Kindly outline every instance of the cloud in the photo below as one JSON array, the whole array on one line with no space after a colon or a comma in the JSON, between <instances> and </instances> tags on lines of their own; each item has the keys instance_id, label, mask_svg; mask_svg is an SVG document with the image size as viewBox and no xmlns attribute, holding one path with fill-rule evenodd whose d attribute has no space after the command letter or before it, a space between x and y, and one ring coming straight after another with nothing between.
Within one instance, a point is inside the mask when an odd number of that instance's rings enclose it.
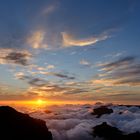
<instances>
[{"instance_id":1,"label":"cloud","mask_svg":"<svg viewBox=\"0 0 140 140\"><path fill-rule=\"evenodd\" d=\"M33 32L31 36L27 38L27 42L32 48L36 49L43 48L47 48L48 47L47 43L45 43L43 42L45 37L45 32L41 31L43 30L39 30L34 32Z\"/></svg>"},{"instance_id":2,"label":"cloud","mask_svg":"<svg viewBox=\"0 0 140 140\"><path fill-rule=\"evenodd\" d=\"M39 97L46 98L47 96L47 98L55 96L62 96L62 95L67 89L66 87L62 87L58 85L52 84L48 82L47 82L43 85L44 84L37 86L34 84L32 86L32 83L30 83L31 85L31 87L27 90L25 94L27 95L25 96L30 96L34 97L34 95Z\"/></svg>"},{"instance_id":3,"label":"cloud","mask_svg":"<svg viewBox=\"0 0 140 140\"><path fill-rule=\"evenodd\" d=\"M62 94L76 94L80 93L79 94L84 92L88 92L87 90L83 88L84 89L78 88L70 85L64 84L66 83L61 84L60 82L60 84L56 84L51 82L46 81L45 79L39 78L34 77L26 75L22 72L19 72L15 74L16 79L22 80L27 82L31 87L27 90L27 93L37 93L35 94L41 93L45 95L49 94L52 95L52 93L59 95ZM64 75L59 75L60 77L65 78L70 78Z\"/></svg>"},{"instance_id":4,"label":"cloud","mask_svg":"<svg viewBox=\"0 0 140 140\"><path fill-rule=\"evenodd\" d=\"M45 80L38 78L32 78L28 83L33 86L44 86L45 84Z\"/></svg>"},{"instance_id":5,"label":"cloud","mask_svg":"<svg viewBox=\"0 0 140 140\"><path fill-rule=\"evenodd\" d=\"M89 66L90 68L91 64L89 61L88 61L84 59L83 58L80 62L81 65L85 66Z\"/></svg>"},{"instance_id":6,"label":"cloud","mask_svg":"<svg viewBox=\"0 0 140 140\"><path fill-rule=\"evenodd\" d=\"M48 64L47 69L54 69L56 67L53 65L49 65Z\"/></svg>"},{"instance_id":7,"label":"cloud","mask_svg":"<svg viewBox=\"0 0 140 140\"><path fill-rule=\"evenodd\" d=\"M26 50L21 50L7 49L0 49L0 64L13 64L25 66L29 65L29 60L30 60L32 56L31 53L30 53Z\"/></svg>"},{"instance_id":8,"label":"cloud","mask_svg":"<svg viewBox=\"0 0 140 140\"><path fill-rule=\"evenodd\" d=\"M66 75L64 74L51 72L49 74L60 78L64 78L70 80L74 80L75 78L76 77Z\"/></svg>"},{"instance_id":9,"label":"cloud","mask_svg":"<svg viewBox=\"0 0 140 140\"><path fill-rule=\"evenodd\" d=\"M116 60L112 62L103 63L98 65L100 68L101 74L99 74L99 78L91 81L95 84L100 84L108 86L120 86L118 85L127 86L125 85L134 86L140 86L140 72L139 74L140 68L140 63L137 57L131 56L129 56Z\"/></svg>"},{"instance_id":10,"label":"cloud","mask_svg":"<svg viewBox=\"0 0 140 140\"><path fill-rule=\"evenodd\" d=\"M48 76L55 76L59 78L61 78L69 80L74 80L76 78L74 76L70 76L68 75L55 72L48 72L44 71L40 71L38 72L34 72L34 74L40 74ZM52 66L51 67L52 69Z\"/></svg>"},{"instance_id":11,"label":"cloud","mask_svg":"<svg viewBox=\"0 0 140 140\"><path fill-rule=\"evenodd\" d=\"M102 123L102 122L106 122L110 125L114 127L116 127L120 130L128 134L131 133L138 131L140 132L140 125L138 125L140 122L140 108L135 106L131 106L129 107L125 106L113 105L110 104L108 108L113 109L113 113L109 114L102 115L100 118L96 118L96 116L92 115L93 109L94 108L105 105L107 105L103 103L99 103L101 104L89 105L91 104L81 105L75 105L71 104L63 105L57 105L47 106L47 108L35 109L37 110L32 111L31 108L27 108L25 107L20 109L19 105L17 109L26 112L30 114L30 116L46 121L47 126L52 133L53 137L54 140L67 140L65 139L74 140L101 140L98 138L93 136L93 127ZM52 112L48 114L44 112L46 109L51 111Z\"/></svg>"},{"instance_id":12,"label":"cloud","mask_svg":"<svg viewBox=\"0 0 140 140\"><path fill-rule=\"evenodd\" d=\"M104 56L107 57L113 57L111 58L119 57L123 55L124 55L125 51L122 52L112 53L111 53L107 55Z\"/></svg>"},{"instance_id":13,"label":"cloud","mask_svg":"<svg viewBox=\"0 0 140 140\"><path fill-rule=\"evenodd\" d=\"M18 79L27 81L29 85L34 86L43 86L47 83L46 82L44 79L40 78L35 78L31 76L28 76L21 72L19 72L15 74L15 77Z\"/></svg>"},{"instance_id":14,"label":"cloud","mask_svg":"<svg viewBox=\"0 0 140 140\"><path fill-rule=\"evenodd\" d=\"M16 80L17 79L21 79L25 76L23 72L17 72L15 75Z\"/></svg>"},{"instance_id":15,"label":"cloud","mask_svg":"<svg viewBox=\"0 0 140 140\"><path fill-rule=\"evenodd\" d=\"M85 39L76 39L71 35L65 32L60 33L62 34L63 46L64 47L80 46L87 46L95 44L98 42L103 41L101 40L105 40L110 37L106 34L103 34L96 37L93 37Z\"/></svg>"},{"instance_id":16,"label":"cloud","mask_svg":"<svg viewBox=\"0 0 140 140\"><path fill-rule=\"evenodd\" d=\"M127 57L119 59L119 60L112 62L99 65L103 67L103 68L107 68L105 70L109 69L110 70L112 70L118 67L121 67L126 66L132 63L133 63L136 58L132 56L127 56ZM113 69L111 69L111 68L112 68Z\"/></svg>"},{"instance_id":17,"label":"cloud","mask_svg":"<svg viewBox=\"0 0 140 140\"><path fill-rule=\"evenodd\" d=\"M51 5L50 5L43 9L42 12L43 15L47 16L54 12L57 8L57 5L55 4Z\"/></svg>"},{"instance_id":18,"label":"cloud","mask_svg":"<svg viewBox=\"0 0 140 140\"><path fill-rule=\"evenodd\" d=\"M63 84L63 85L53 83L47 82L49 81L44 81L40 79L35 78L33 79L28 81L28 82L31 86L27 91L26 95L27 94L33 95L32 94L32 93L40 96L40 95L45 98L45 97L49 97L52 98L54 96L59 97L57 96L61 96L62 99L64 97L62 96L74 95L88 92L87 90L83 88L79 88L67 86Z\"/></svg>"}]
</instances>

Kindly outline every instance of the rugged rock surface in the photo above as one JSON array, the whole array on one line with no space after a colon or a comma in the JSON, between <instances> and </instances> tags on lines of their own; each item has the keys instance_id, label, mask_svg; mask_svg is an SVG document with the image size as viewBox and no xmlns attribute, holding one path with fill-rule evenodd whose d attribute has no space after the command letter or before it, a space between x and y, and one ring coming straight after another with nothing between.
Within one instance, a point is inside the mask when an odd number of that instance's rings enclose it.
<instances>
[{"instance_id":1,"label":"rugged rock surface","mask_svg":"<svg viewBox=\"0 0 140 140\"><path fill-rule=\"evenodd\" d=\"M14 109L8 106L1 106L0 109L0 139L3 140L21 140L19 139L26 140L52 140L52 136L51 132L49 132L44 121L37 119L31 118L29 115L18 112Z\"/></svg>"},{"instance_id":2,"label":"rugged rock surface","mask_svg":"<svg viewBox=\"0 0 140 140\"><path fill-rule=\"evenodd\" d=\"M113 110L106 107L107 106L102 106L98 108L96 108L94 109L92 114L95 115L97 115L97 118L99 118L103 115L105 114L109 114L113 113Z\"/></svg>"},{"instance_id":3,"label":"rugged rock surface","mask_svg":"<svg viewBox=\"0 0 140 140\"><path fill-rule=\"evenodd\" d=\"M138 132L127 134L125 134L121 131L115 127L113 127L109 125L105 122L104 122L100 125L98 125L93 128L93 136L95 137L97 136L105 139L106 140L140 140L140 133Z\"/></svg>"}]
</instances>

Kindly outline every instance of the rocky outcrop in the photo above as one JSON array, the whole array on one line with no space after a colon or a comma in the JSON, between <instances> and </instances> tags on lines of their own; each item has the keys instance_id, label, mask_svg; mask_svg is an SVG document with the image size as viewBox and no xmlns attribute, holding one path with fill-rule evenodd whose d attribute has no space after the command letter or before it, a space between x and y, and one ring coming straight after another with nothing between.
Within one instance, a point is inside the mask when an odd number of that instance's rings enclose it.
<instances>
[{"instance_id":1,"label":"rocky outcrop","mask_svg":"<svg viewBox=\"0 0 140 140\"><path fill-rule=\"evenodd\" d=\"M113 127L109 125L105 122L104 122L100 125L98 125L93 128L93 135L94 137L99 136L97 137L104 138L106 140L140 140L140 133L138 132L127 134L125 134L117 128L115 127Z\"/></svg>"},{"instance_id":2,"label":"rocky outcrop","mask_svg":"<svg viewBox=\"0 0 140 140\"><path fill-rule=\"evenodd\" d=\"M113 110L106 107L107 106L102 106L98 108L96 108L94 109L92 114L95 115L97 115L97 118L99 118L103 115L105 114L109 114L113 113Z\"/></svg>"},{"instance_id":3,"label":"rocky outcrop","mask_svg":"<svg viewBox=\"0 0 140 140\"><path fill-rule=\"evenodd\" d=\"M14 109L8 106L1 106L0 109L0 139L3 140L21 140L19 139L26 140L52 140L52 136L51 132L49 132L47 127L45 121L44 121L37 119L31 118L29 115L18 112Z\"/></svg>"}]
</instances>

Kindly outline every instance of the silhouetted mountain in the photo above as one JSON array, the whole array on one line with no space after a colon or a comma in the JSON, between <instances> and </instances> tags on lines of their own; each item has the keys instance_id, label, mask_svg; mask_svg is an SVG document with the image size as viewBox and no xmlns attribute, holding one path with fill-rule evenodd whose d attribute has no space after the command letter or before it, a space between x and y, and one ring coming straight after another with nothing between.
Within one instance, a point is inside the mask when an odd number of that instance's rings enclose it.
<instances>
[{"instance_id":1,"label":"silhouetted mountain","mask_svg":"<svg viewBox=\"0 0 140 140\"><path fill-rule=\"evenodd\" d=\"M138 132L127 134L125 134L117 128L115 127L113 127L109 125L105 122L104 122L100 125L98 125L93 128L94 129L93 132L93 136L95 137L97 136L105 139L106 140L140 140L140 133Z\"/></svg>"},{"instance_id":2,"label":"silhouetted mountain","mask_svg":"<svg viewBox=\"0 0 140 140\"><path fill-rule=\"evenodd\" d=\"M44 121L37 119L31 118L29 115L18 112L14 109L10 107L6 106L1 106L0 109L0 139L3 140L21 140L19 139L26 140L52 140L52 136L51 132L49 132L47 127L46 126L45 121Z\"/></svg>"},{"instance_id":3,"label":"silhouetted mountain","mask_svg":"<svg viewBox=\"0 0 140 140\"><path fill-rule=\"evenodd\" d=\"M97 119L98 118L105 114L109 114L113 113L113 110L106 107L106 106L102 106L98 108L96 108L94 109L92 114L95 115L97 115Z\"/></svg>"}]
</instances>

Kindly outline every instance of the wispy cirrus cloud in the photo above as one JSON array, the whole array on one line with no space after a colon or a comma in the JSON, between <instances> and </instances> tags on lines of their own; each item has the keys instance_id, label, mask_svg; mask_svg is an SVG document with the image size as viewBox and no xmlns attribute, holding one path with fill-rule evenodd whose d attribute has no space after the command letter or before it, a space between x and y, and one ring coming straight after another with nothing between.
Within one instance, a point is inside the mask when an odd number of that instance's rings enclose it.
<instances>
[{"instance_id":1,"label":"wispy cirrus cloud","mask_svg":"<svg viewBox=\"0 0 140 140\"><path fill-rule=\"evenodd\" d=\"M66 32L62 32L61 35L62 33L62 38L63 44L62 42L63 47L67 47L78 46L87 46L96 44L98 42L105 40L109 38L109 35L105 34L102 34L98 36L94 37L92 37L84 39L77 39L71 35Z\"/></svg>"},{"instance_id":2,"label":"wispy cirrus cloud","mask_svg":"<svg viewBox=\"0 0 140 140\"><path fill-rule=\"evenodd\" d=\"M31 76L26 75L22 72L19 72L15 74L16 79L22 80L27 82L29 85L34 86L41 86L45 85L46 82L47 81L41 78L35 78Z\"/></svg>"},{"instance_id":3,"label":"wispy cirrus cloud","mask_svg":"<svg viewBox=\"0 0 140 140\"><path fill-rule=\"evenodd\" d=\"M54 76L60 78L62 78L68 80L72 80L77 79L73 76L71 76L67 74L63 74L60 72L61 73L57 72L52 72L44 71L37 69L40 71L34 72L30 72L34 75L39 74L49 76ZM51 69L52 69L52 68L51 67Z\"/></svg>"},{"instance_id":4,"label":"wispy cirrus cloud","mask_svg":"<svg viewBox=\"0 0 140 140\"><path fill-rule=\"evenodd\" d=\"M27 44L29 44L32 48L36 49L43 48L47 48L48 47L47 43L45 43L43 42L45 37L45 32L41 30L36 30L38 31L34 31L27 39Z\"/></svg>"},{"instance_id":5,"label":"wispy cirrus cloud","mask_svg":"<svg viewBox=\"0 0 140 140\"><path fill-rule=\"evenodd\" d=\"M111 86L116 85L116 86L120 85L125 86L125 85L134 86L140 86L140 63L138 59L137 61L137 57L131 56L126 56L128 57L121 58L118 60L101 64L97 65L100 67L101 74L99 74L99 78L97 79L92 80L93 83L100 84L108 86Z\"/></svg>"},{"instance_id":6,"label":"wispy cirrus cloud","mask_svg":"<svg viewBox=\"0 0 140 140\"><path fill-rule=\"evenodd\" d=\"M74 95L72 96L77 95L81 96L79 95L82 93L86 93L89 91L84 88L80 88L74 87L63 85L56 84L54 83L47 82L43 85L41 85L37 86L33 84L29 83L31 84L31 87L27 90L26 94L35 95L35 94L39 96L45 97L49 97L53 98L53 96L58 96L56 97L61 96L63 99L63 96Z\"/></svg>"},{"instance_id":7,"label":"wispy cirrus cloud","mask_svg":"<svg viewBox=\"0 0 140 140\"><path fill-rule=\"evenodd\" d=\"M79 64L84 66L91 67L93 65L87 60L83 59L81 60L80 60Z\"/></svg>"},{"instance_id":8,"label":"wispy cirrus cloud","mask_svg":"<svg viewBox=\"0 0 140 140\"><path fill-rule=\"evenodd\" d=\"M90 89L86 88L88 87L82 86L84 87L79 87L80 83L79 84L75 82L71 83L72 84L67 84L67 82L53 83L55 82L48 81L45 79L40 78L32 76L25 75L23 72L19 72L15 74L16 79L22 80L26 82L30 85L29 89L27 90L25 94L30 94L30 96L38 95L39 96L41 95L43 97L48 96L59 95L57 96L64 95L70 95L85 93L89 92ZM59 75L60 77L65 78L70 78L63 75Z\"/></svg>"},{"instance_id":9,"label":"wispy cirrus cloud","mask_svg":"<svg viewBox=\"0 0 140 140\"><path fill-rule=\"evenodd\" d=\"M50 75L56 76L60 78L66 78L64 79L74 80L76 78L73 76L69 76L64 74L52 72L48 73Z\"/></svg>"},{"instance_id":10,"label":"wispy cirrus cloud","mask_svg":"<svg viewBox=\"0 0 140 140\"><path fill-rule=\"evenodd\" d=\"M56 3L54 3L44 8L41 12L41 14L44 14L42 15L48 16L52 13L58 8L58 4Z\"/></svg>"},{"instance_id":11,"label":"wispy cirrus cloud","mask_svg":"<svg viewBox=\"0 0 140 140\"><path fill-rule=\"evenodd\" d=\"M25 66L29 65L29 60L31 59L32 55L31 53L26 50L22 50L10 49L2 49L4 48L0 49L0 64L13 64Z\"/></svg>"}]
</instances>

